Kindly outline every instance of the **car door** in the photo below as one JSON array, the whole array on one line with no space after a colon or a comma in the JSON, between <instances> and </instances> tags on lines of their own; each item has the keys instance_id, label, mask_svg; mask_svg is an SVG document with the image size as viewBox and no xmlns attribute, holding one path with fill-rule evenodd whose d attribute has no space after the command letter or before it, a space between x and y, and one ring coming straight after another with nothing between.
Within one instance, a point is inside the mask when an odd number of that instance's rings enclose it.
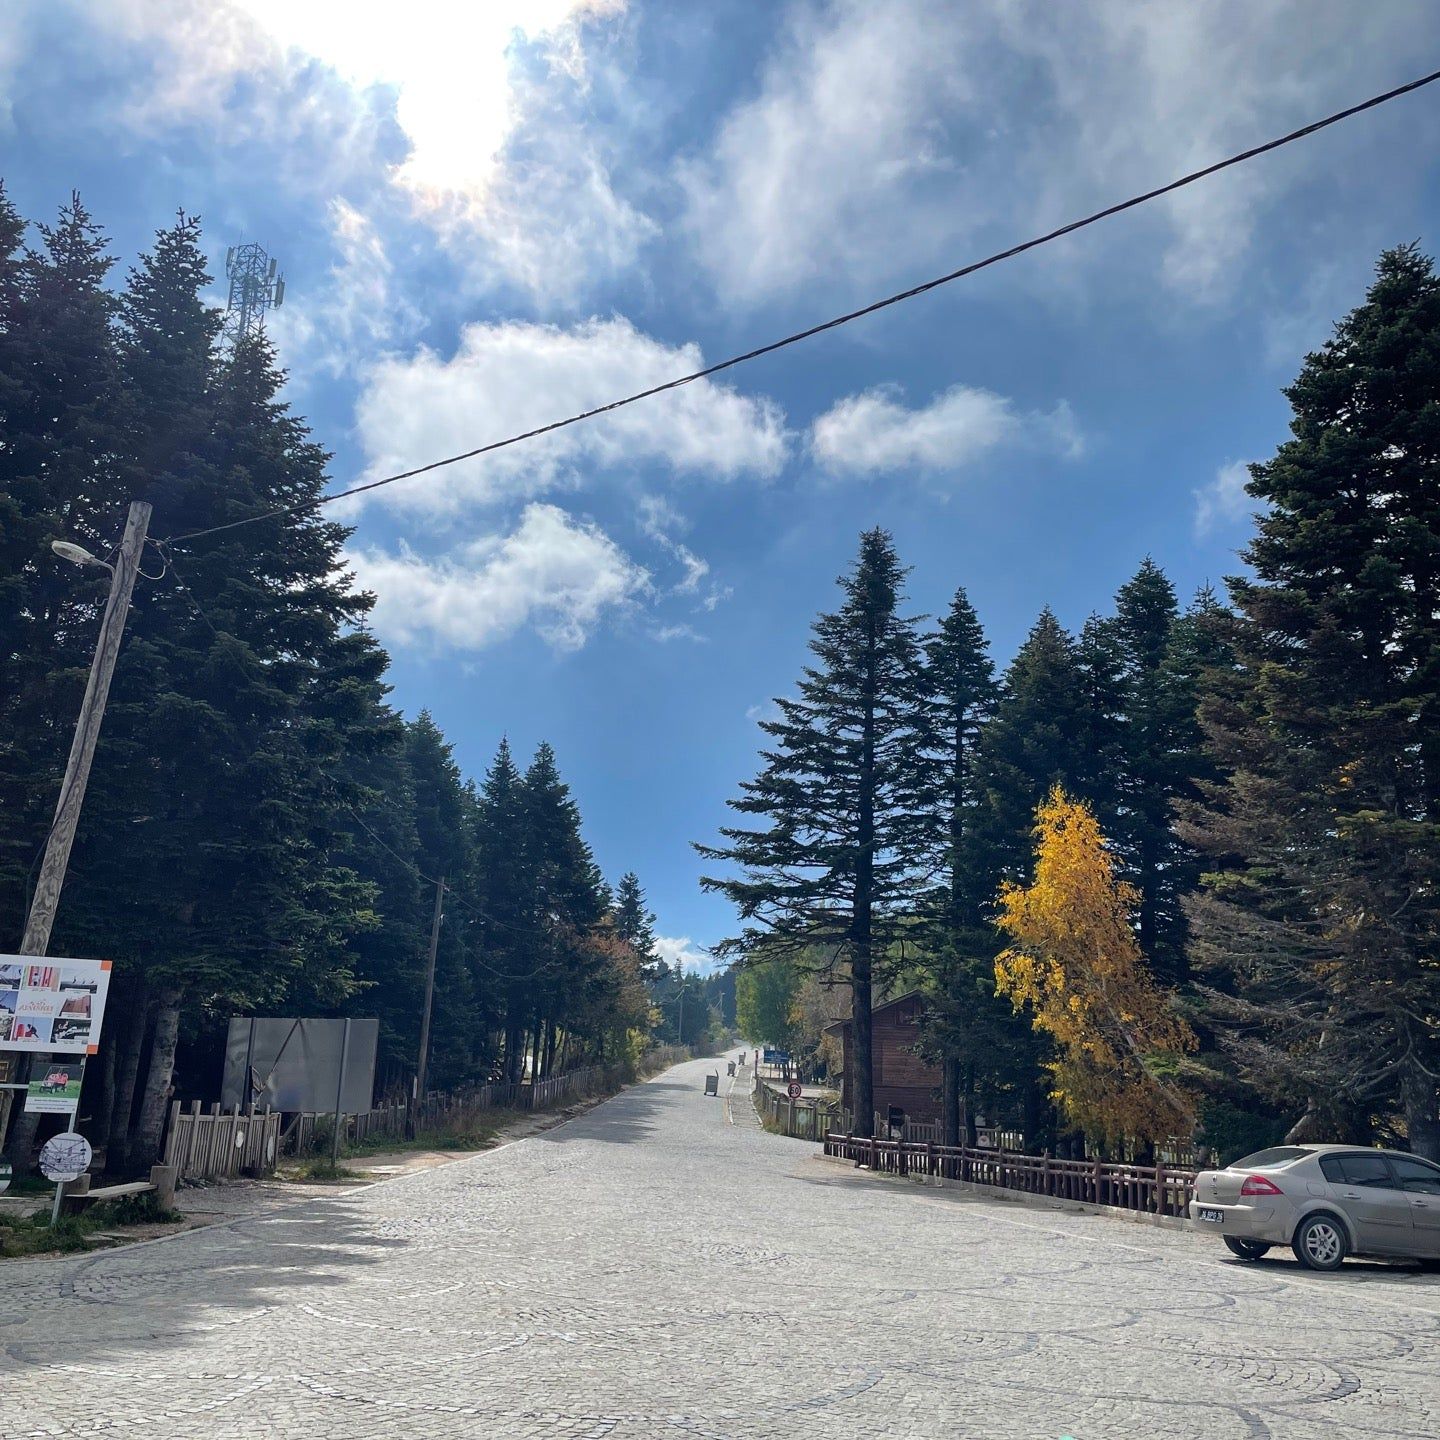
<instances>
[{"instance_id":1,"label":"car door","mask_svg":"<svg viewBox=\"0 0 1440 1440\"><path fill-rule=\"evenodd\" d=\"M1414 1157L1390 1156L1390 1164L1398 1183L1408 1198L1416 1254L1425 1257L1440 1257L1440 1168Z\"/></svg>"},{"instance_id":2,"label":"car door","mask_svg":"<svg viewBox=\"0 0 1440 1440\"><path fill-rule=\"evenodd\" d=\"M1333 1190L1351 1223L1356 1239L1356 1249L1366 1253L1409 1254L1413 1247L1410 1197L1399 1187L1384 1156L1376 1152L1361 1152L1338 1156L1342 1179Z\"/></svg>"}]
</instances>

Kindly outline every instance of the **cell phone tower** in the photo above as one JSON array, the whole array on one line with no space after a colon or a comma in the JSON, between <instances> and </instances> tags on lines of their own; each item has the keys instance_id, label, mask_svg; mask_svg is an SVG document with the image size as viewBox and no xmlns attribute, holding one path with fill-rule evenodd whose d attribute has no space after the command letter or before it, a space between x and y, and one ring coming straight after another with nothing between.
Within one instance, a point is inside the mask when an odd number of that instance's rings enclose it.
<instances>
[{"instance_id":1,"label":"cell phone tower","mask_svg":"<svg viewBox=\"0 0 1440 1440\"><path fill-rule=\"evenodd\" d=\"M256 242L229 247L226 259L226 272L229 284L225 330L235 344L262 329L266 311L280 306L284 300L285 280L277 274L278 263Z\"/></svg>"}]
</instances>

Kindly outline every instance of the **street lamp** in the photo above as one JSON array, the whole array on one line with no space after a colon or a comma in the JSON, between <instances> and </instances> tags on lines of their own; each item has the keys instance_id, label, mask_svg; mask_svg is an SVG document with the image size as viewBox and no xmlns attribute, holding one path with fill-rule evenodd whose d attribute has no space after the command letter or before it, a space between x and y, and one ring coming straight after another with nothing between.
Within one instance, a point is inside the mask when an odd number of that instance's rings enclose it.
<instances>
[{"instance_id":1,"label":"street lamp","mask_svg":"<svg viewBox=\"0 0 1440 1440\"><path fill-rule=\"evenodd\" d=\"M104 569L113 575L115 567L99 559L83 547L68 541L56 540L51 543L51 550L58 556L74 564Z\"/></svg>"}]
</instances>

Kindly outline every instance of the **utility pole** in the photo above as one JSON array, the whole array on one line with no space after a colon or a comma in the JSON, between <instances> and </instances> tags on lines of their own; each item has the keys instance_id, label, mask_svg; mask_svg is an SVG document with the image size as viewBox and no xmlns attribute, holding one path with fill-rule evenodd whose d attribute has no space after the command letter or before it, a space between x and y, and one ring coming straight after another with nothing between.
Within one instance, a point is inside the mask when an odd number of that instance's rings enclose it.
<instances>
[{"instance_id":1,"label":"utility pole","mask_svg":"<svg viewBox=\"0 0 1440 1440\"><path fill-rule=\"evenodd\" d=\"M677 1044L684 1046L683 1033L684 989L683 958L677 955L676 963L678 992L677 1017Z\"/></svg>"},{"instance_id":2,"label":"utility pole","mask_svg":"<svg viewBox=\"0 0 1440 1440\"><path fill-rule=\"evenodd\" d=\"M414 1139L416 1131L416 1110L424 1101L428 1061L428 1055L438 943L443 914L443 905L445 889L445 877L441 876L436 882L436 891L428 956L425 992L415 1087L415 1101L407 1118L407 1138Z\"/></svg>"},{"instance_id":3,"label":"utility pole","mask_svg":"<svg viewBox=\"0 0 1440 1440\"><path fill-rule=\"evenodd\" d=\"M152 510L150 503L136 500L130 506L117 560L111 571L111 586L53 821L20 948L21 955L46 956L119 650ZM15 1171L26 1172L39 1116L23 1111L16 1122L10 1148ZM103 565L78 547L68 546L58 552L83 564ZM33 1062L49 1057L35 1055Z\"/></svg>"}]
</instances>

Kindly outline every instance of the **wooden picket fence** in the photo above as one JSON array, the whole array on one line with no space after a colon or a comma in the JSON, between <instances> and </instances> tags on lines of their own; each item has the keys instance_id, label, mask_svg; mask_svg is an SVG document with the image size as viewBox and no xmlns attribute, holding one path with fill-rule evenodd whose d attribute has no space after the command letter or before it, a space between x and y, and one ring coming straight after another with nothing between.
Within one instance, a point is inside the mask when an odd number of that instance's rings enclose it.
<instances>
[{"instance_id":1,"label":"wooden picket fence","mask_svg":"<svg viewBox=\"0 0 1440 1440\"><path fill-rule=\"evenodd\" d=\"M1195 1168L1159 1163L1149 1166L1126 1163L1109 1163L1094 1159L1071 1160L993 1149L855 1136L831 1131L824 1141L824 1153L854 1161L882 1173L941 1178L1008 1189L1050 1197L1168 1216L1185 1216L1194 1187Z\"/></svg>"},{"instance_id":2,"label":"wooden picket fence","mask_svg":"<svg viewBox=\"0 0 1440 1440\"><path fill-rule=\"evenodd\" d=\"M234 1106L224 1111L216 1104L204 1113L198 1100L185 1110L178 1101L172 1102L163 1163L175 1166L179 1179L206 1180L273 1174L279 1157L282 1116L277 1112Z\"/></svg>"}]
</instances>

